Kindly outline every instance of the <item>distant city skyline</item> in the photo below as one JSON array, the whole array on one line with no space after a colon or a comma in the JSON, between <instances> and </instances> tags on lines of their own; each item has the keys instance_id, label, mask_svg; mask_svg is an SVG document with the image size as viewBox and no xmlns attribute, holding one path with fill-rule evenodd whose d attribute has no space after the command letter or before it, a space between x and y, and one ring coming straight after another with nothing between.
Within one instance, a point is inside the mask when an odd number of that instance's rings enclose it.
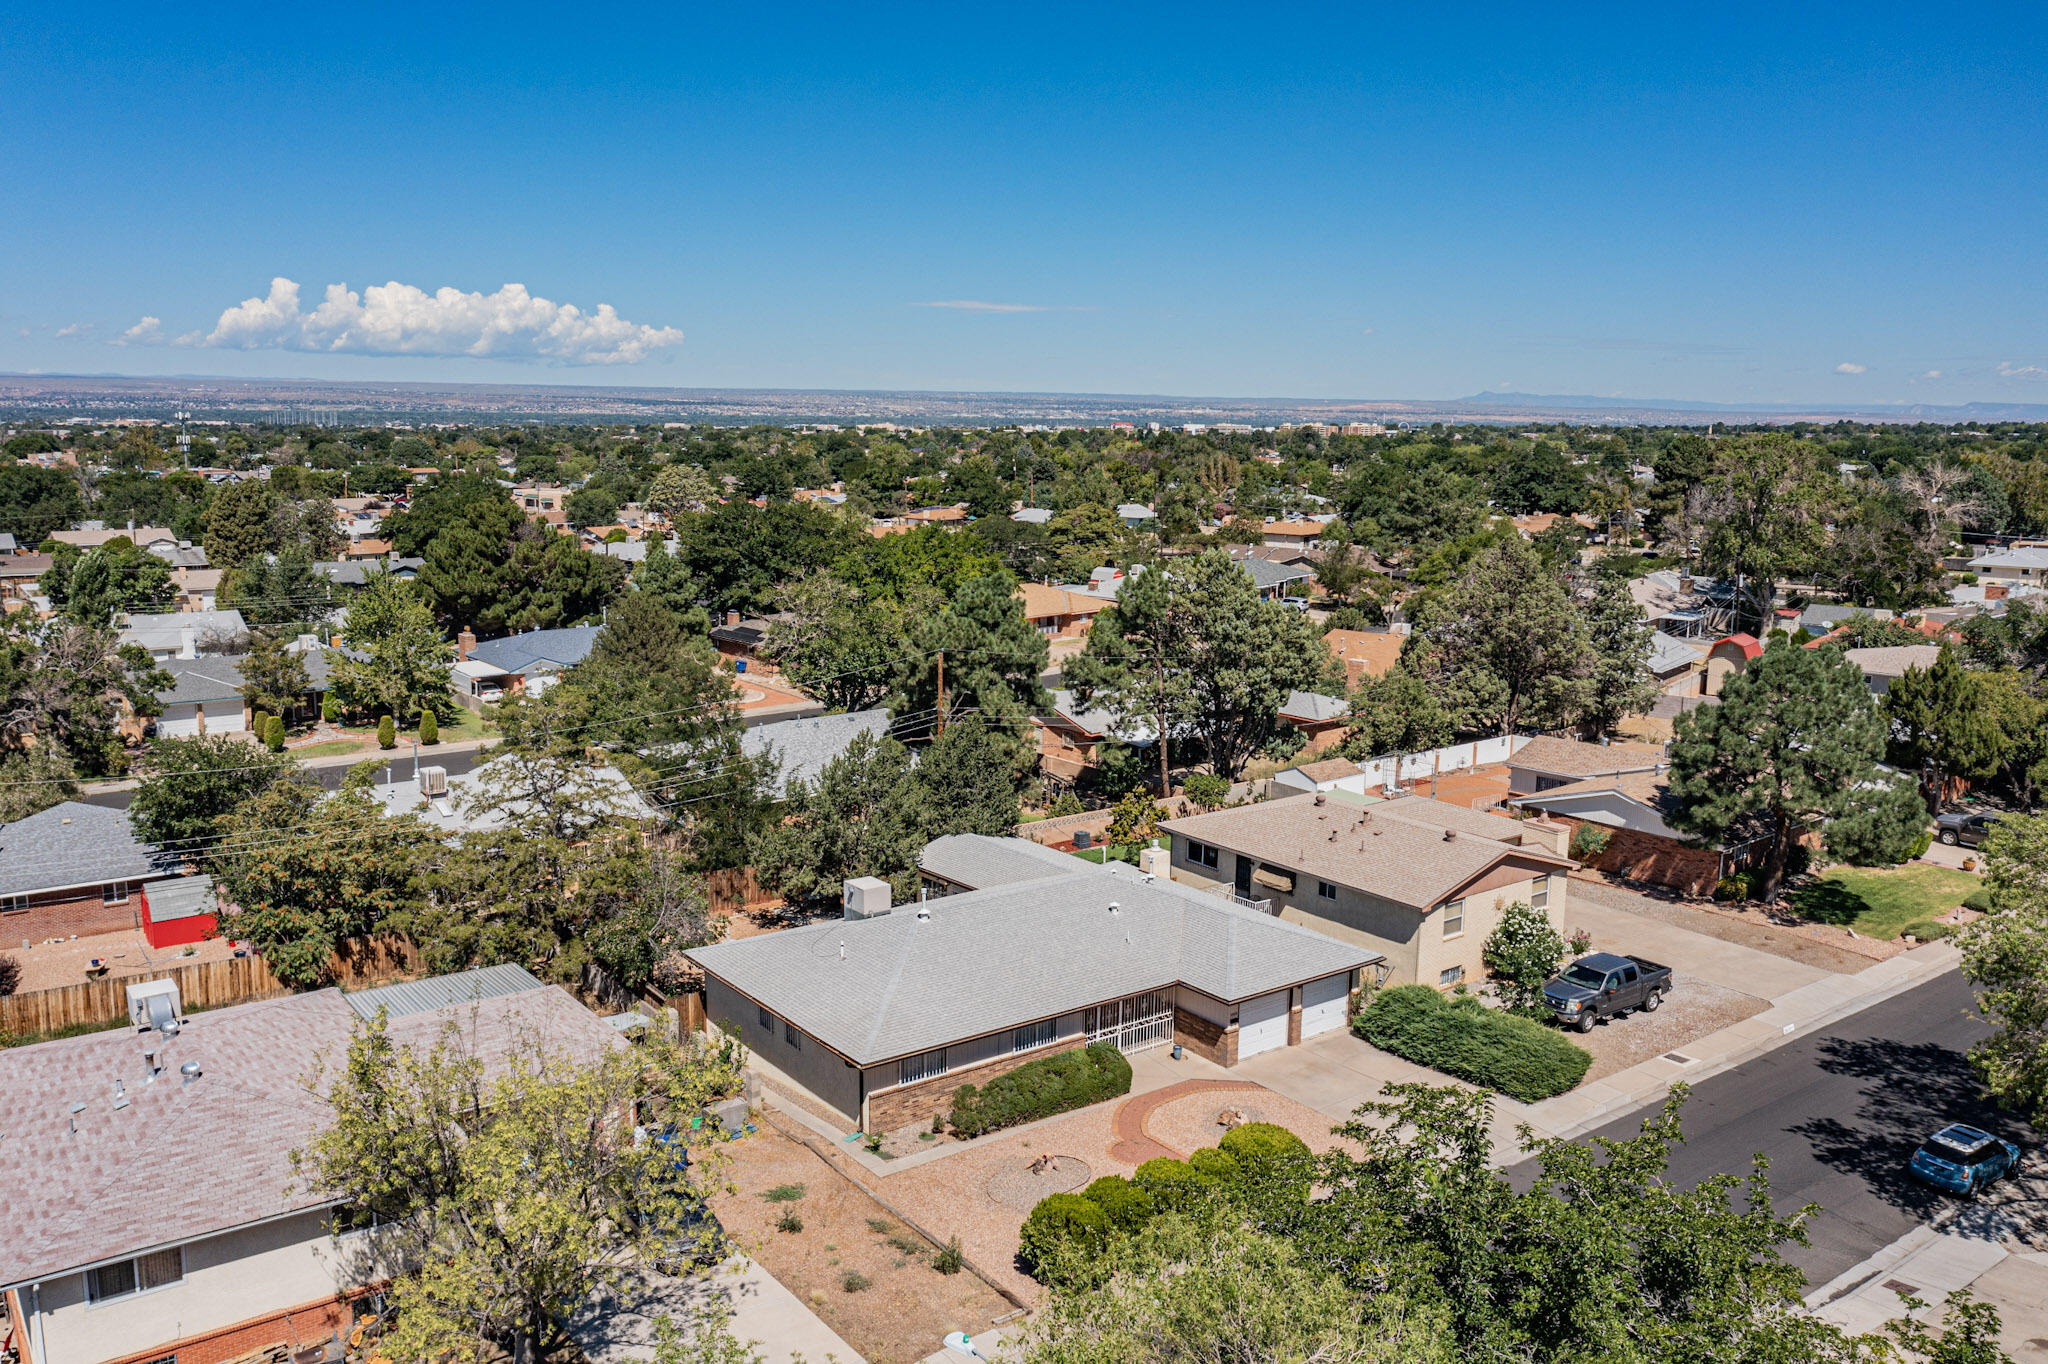
<instances>
[{"instance_id":1,"label":"distant city skyline","mask_svg":"<svg viewBox=\"0 0 2048 1364\"><path fill-rule=\"evenodd\" d=\"M0 142L19 193L0 237L0 371L394 382L1444 401L1486 392L1824 408L2048 404L2048 94L2036 77L2048 10L1997 5L1969 10L1718 8L1710 13L1344 10L1315 15L1200 9L588 11L503 7L475 16L417 8L341 13L239 9L15 12Z\"/></svg>"}]
</instances>

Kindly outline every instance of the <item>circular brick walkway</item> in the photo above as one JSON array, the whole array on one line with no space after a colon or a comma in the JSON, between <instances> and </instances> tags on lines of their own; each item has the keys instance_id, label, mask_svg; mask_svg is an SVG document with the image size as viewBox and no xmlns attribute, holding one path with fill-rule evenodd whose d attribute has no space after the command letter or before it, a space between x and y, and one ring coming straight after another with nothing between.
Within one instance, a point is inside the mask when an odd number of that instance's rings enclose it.
<instances>
[{"instance_id":1,"label":"circular brick walkway","mask_svg":"<svg viewBox=\"0 0 2048 1364\"><path fill-rule=\"evenodd\" d=\"M1152 1137L1146 1127L1147 1119L1159 1108L1189 1094L1265 1088L1255 1082L1198 1079L1184 1081L1125 1100L1113 1114L1110 1156L1133 1166L1155 1158L1186 1159L1186 1153L1172 1148Z\"/></svg>"}]
</instances>

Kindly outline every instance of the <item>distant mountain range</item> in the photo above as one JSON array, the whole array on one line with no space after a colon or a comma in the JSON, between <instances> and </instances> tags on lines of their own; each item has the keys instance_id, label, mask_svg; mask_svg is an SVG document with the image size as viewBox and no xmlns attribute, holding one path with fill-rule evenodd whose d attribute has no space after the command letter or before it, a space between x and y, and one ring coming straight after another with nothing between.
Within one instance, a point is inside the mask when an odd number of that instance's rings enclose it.
<instances>
[{"instance_id":1,"label":"distant mountain range","mask_svg":"<svg viewBox=\"0 0 2048 1364\"><path fill-rule=\"evenodd\" d=\"M163 417L182 409L198 419L338 424L502 422L932 424L967 425L1246 424L1324 422L1672 425L1850 420L1868 422L2048 422L2048 403L1881 406L1751 403L1485 392L1454 400L1372 400L1199 398L1165 395L663 388L534 384L375 383L189 376L17 375L0 375L0 419Z\"/></svg>"}]
</instances>

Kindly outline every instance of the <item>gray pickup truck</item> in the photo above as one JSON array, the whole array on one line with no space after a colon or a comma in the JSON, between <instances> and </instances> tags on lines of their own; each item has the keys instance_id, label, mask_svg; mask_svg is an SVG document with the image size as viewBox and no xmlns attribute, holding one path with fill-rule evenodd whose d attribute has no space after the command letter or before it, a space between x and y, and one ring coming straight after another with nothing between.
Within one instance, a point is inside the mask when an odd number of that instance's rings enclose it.
<instances>
[{"instance_id":1,"label":"gray pickup truck","mask_svg":"<svg viewBox=\"0 0 2048 1364\"><path fill-rule=\"evenodd\" d=\"M1647 960L1607 953L1595 953L1579 959L1544 985L1545 1002L1561 1023L1582 1033L1591 1032L1597 1020L1639 1008L1654 1012L1674 984L1671 969Z\"/></svg>"}]
</instances>

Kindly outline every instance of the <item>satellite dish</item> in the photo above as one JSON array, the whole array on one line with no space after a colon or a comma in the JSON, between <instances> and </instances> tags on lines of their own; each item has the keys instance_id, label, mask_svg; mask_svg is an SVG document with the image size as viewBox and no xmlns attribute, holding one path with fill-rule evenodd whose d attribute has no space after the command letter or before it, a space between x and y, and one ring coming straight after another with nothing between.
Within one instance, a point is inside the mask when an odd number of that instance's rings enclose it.
<instances>
[{"instance_id":1,"label":"satellite dish","mask_svg":"<svg viewBox=\"0 0 2048 1364\"><path fill-rule=\"evenodd\" d=\"M956 1331L946 1335L943 1339L943 1343L946 1348L976 1359L986 1359L975 1346L966 1332Z\"/></svg>"}]
</instances>

